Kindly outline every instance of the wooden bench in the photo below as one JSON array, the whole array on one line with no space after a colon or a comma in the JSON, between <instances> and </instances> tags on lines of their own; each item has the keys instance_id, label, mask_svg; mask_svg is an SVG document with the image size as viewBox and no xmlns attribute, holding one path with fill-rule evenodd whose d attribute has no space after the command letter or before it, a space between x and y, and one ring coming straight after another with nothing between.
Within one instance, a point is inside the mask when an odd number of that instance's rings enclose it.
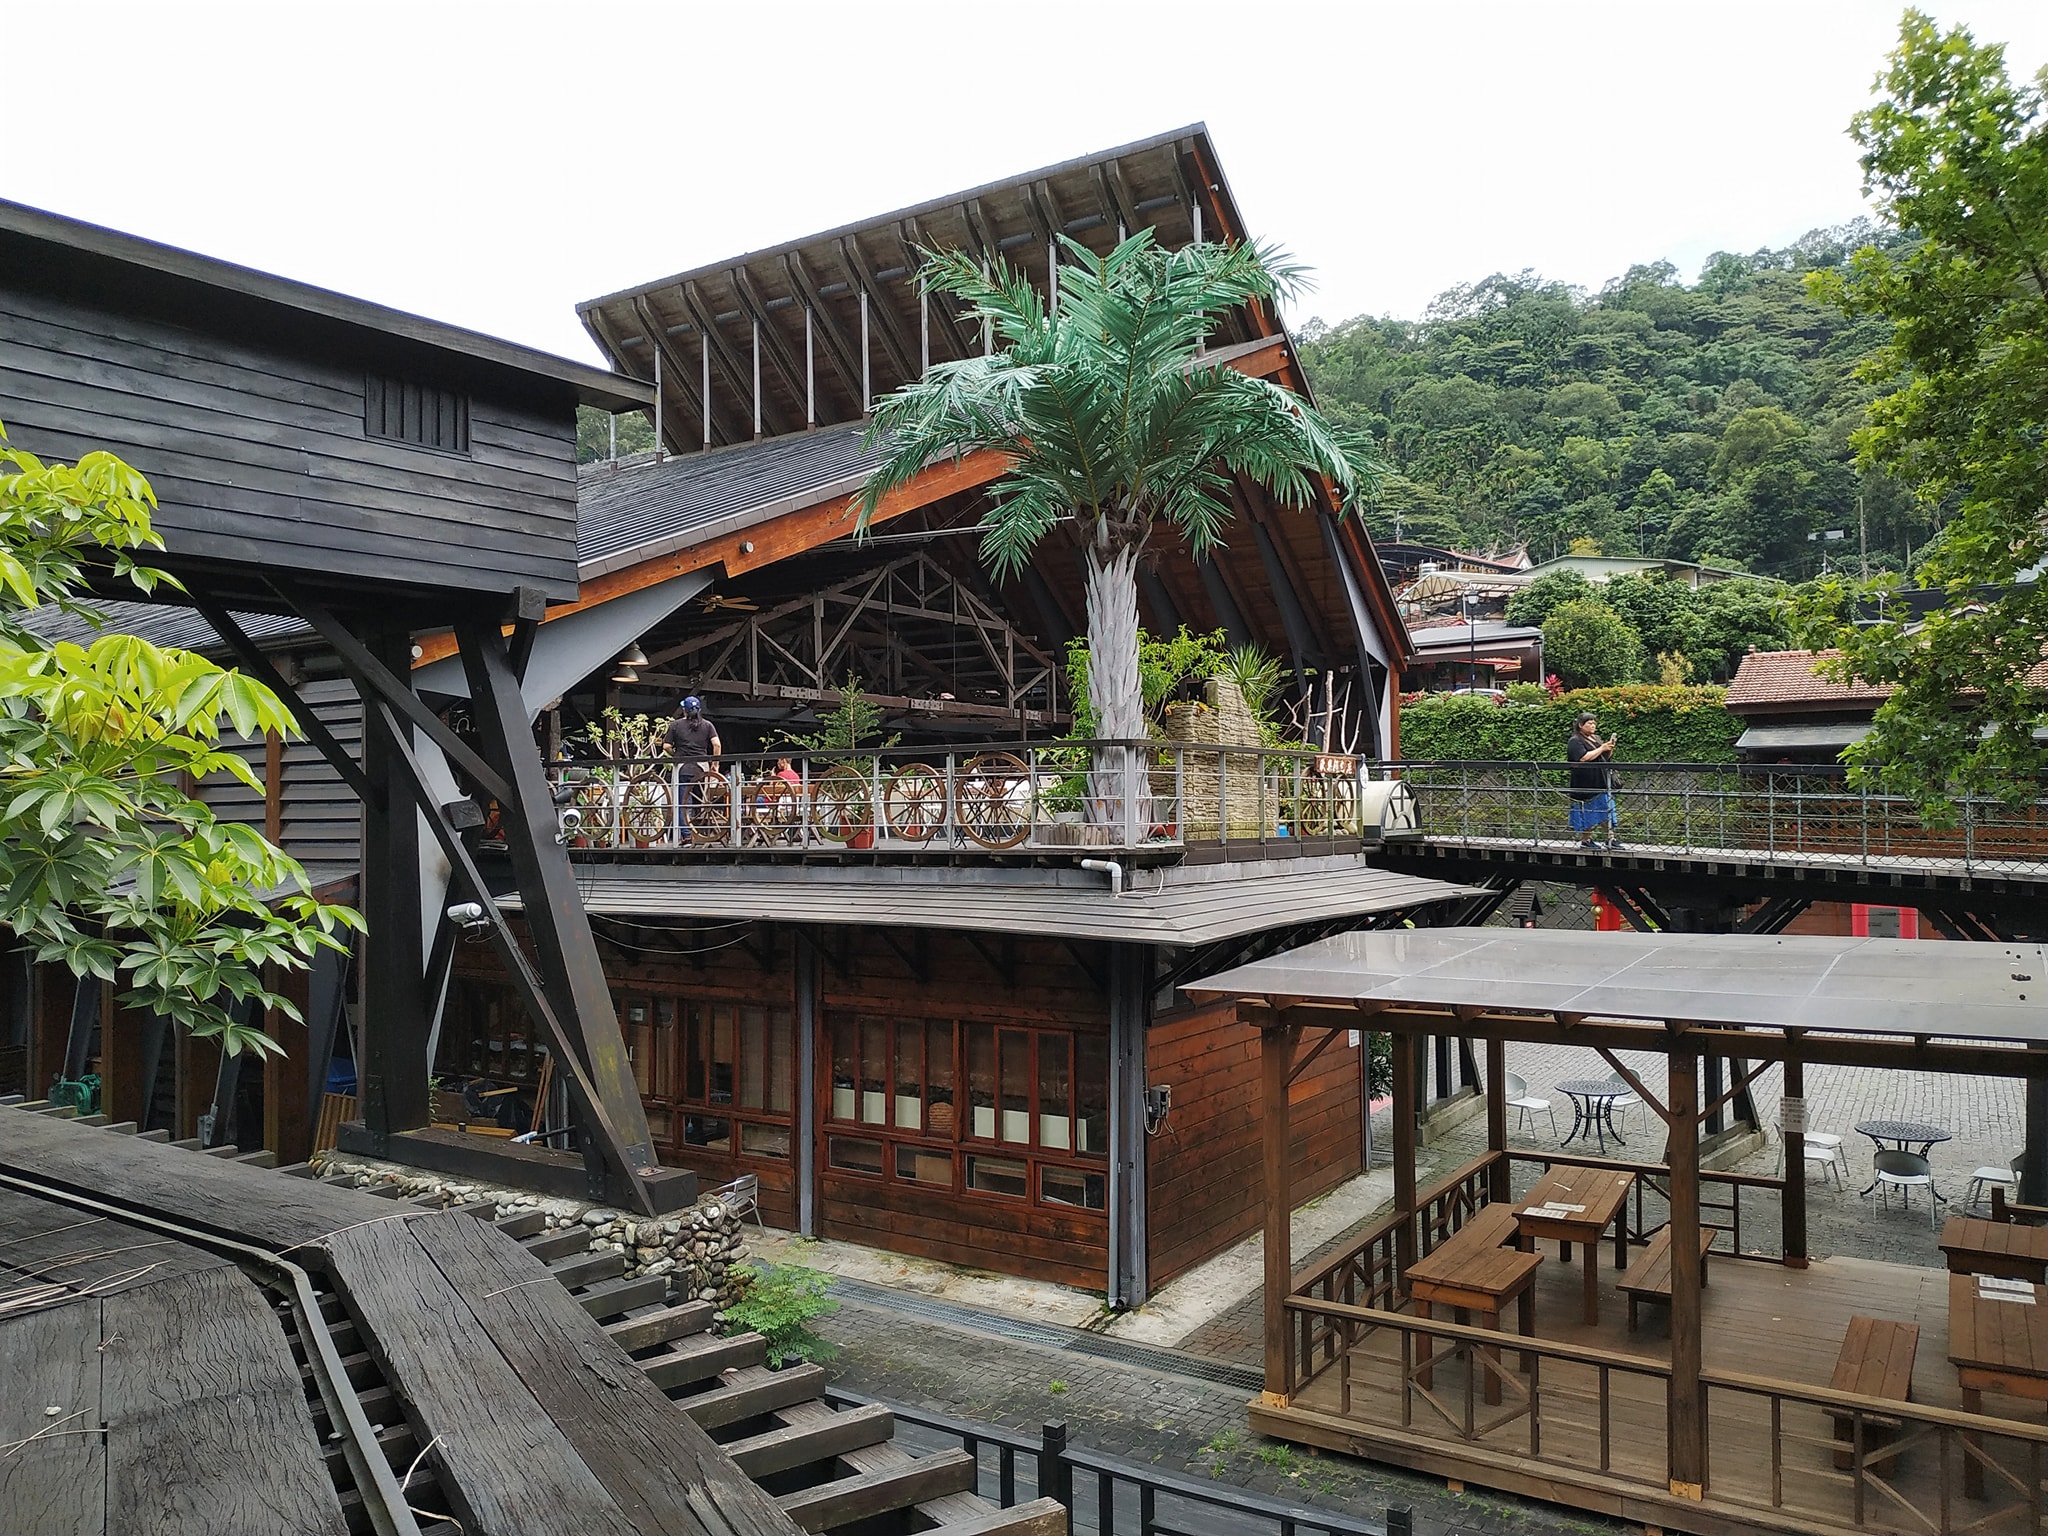
<instances>
[{"instance_id":1,"label":"wooden bench","mask_svg":"<svg viewBox=\"0 0 2048 1536\"><path fill-rule=\"evenodd\" d=\"M1852 1315L1830 1384L1835 1390L1900 1402L1910 1402L1913 1367L1920 1333L1918 1325ZM1867 1467L1889 1475L1895 1456L1880 1459L1869 1457L1869 1448L1887 1443L1900 1427L1900 1421L1866 1414L1863 1419ZM1836 1440L1853 1443L1855 1417L1847 1412L1834 1412ZM1853 1466L1853 1444L1834 1451L1834 1465L1843 1470Z\"/></svg>"},{"instance_id":2,"label":"wooden bench","mask_svg":"<svg viewBox=\"0 0 2048 1536\"><path fill-rule=\"evenodd\" d=\"M1493 1202L1479 1207L1467 1217L1456 1231L1440 1239L1429 1252L1435 1254L1455 1245L1460 1249L1501 1247L1517 1241L1518 1222L1514 1209L1506 1202Z\"/></svg>"},{"instance_id":3,"label":"wooden bench","mask_svg":"<svg viewBox=\"0 0 2048 1536\"><path fill-rule=\"evenodd\" d=\"M1671 1230L1667 1224L1650 1242L1642 1258L1615 1281L1617 1288L1628 1296L1629 1307L1628 1328L1632 1333L1638 1326L1638 1307L1644 1302L1657 1302L1668 1306L1671 1298ZM1714 1238L1714 1230L1704 1228L1698 1233L1701 1286L1707 1283L1706 1257Z\"/></svg>"}]
</instances>

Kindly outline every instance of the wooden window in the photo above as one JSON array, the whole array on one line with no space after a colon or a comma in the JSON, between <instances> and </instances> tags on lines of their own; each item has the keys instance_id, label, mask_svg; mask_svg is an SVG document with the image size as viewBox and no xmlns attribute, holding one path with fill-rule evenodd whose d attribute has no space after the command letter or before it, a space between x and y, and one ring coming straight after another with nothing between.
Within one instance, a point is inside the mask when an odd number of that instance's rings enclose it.
<instances>
[{"instance_id":1,"label":"wooden window","mask_svg":"<svg viewBox=\"0 0 2048 1536\"><path fill-rule=\"evenodd\" d=\"M791 1110L795 1028L791 1009L732 1001L634 993L617 1002L633 1057L634 1072L657 1139L704 1151L787 1160L793 1141Z\"/></svg>"},{"instance_id":2,"label":"wooden window","mask_svg":"<svg viewBox=\"0 0 2048 1536\"><path fill-rule=\"evenodd\" d=\"M467 456L470 452L470 407L466 396L394 378L373 375L366 377L364 393L364 429L367 436L434 451Z\"/></svg>"},{"instance_id":3,"label":"wooden window","mask_svg":"<svg viewBox=\"0 0 2048 1536\"><path fill-rule=\"evenodd\" d=\"M858 1135L828 1134L827 1164L835 1169L936 1189L1092 1211L1105 1210L1108 1133L1108 1050L1104 1038L1067 1031L842 1013L827 1019L832 1078L827 1120Z\"/></svg>"}]
</instances>

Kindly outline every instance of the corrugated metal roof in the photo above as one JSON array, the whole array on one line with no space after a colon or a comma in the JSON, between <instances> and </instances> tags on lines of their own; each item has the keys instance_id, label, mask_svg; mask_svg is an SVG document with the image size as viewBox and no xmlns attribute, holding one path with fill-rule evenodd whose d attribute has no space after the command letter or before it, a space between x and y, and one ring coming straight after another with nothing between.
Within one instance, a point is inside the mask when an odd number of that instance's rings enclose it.
<instances>
[{"instance_id":1,"label":"corrugated metal roof","mask_svg":"<svg viewBox=\"0 0 2048 1536\"><path fill-rule=\"evenodd\" d=\"M576 874L586 907L592 914L649 919L682 916L946 929L1179 945L1204 943L1306 922L1419 907L1476 894L1466 887L1389 872L1352 855L1323 858L1133 870L1122 896L1111 895L1103 875L1074 868L1030 869L891 866L744 866L697 864L602 869L580 864Z\"/></svg>"},{"instance_id":2,"label":"corrugated metal roof","mask_svg":"<svg viewBox=\"0 0 2048 1536\"><path fill-rule=\"evenodd\" d=\"M585 473L579 485L579 575L588 579L855 489L887 452L886 444L863 446L864 423L852 423L746 446Z\"/></svg>"},{"instance_id":3,"label":"corrugated metal roof","mask_svg":"<svg viewBox=\"0 0 2048 1536\"><path fill-rule=\"evenodd\" d=\"M1777 726L1750 726L1736 742L1736 750L1743 751L1843 748L1861 739L1873 729L1869 724L1845 721L1829 724L1808 724Z\"/></svg>"},{"instance_id":4,"label":"corrugated metal roof","mask_svg":"<svg viewBox=\"0 0 2048 1536\"><path fill-rule=\"evenodd\" d=\"M1595 1017L1894 1035L2022 1041L2048 1040L2048 948L2038 944L1951 944L1828 937L1618 933L1440 928L1349 933L1188 983L1182 990L1200 999L1257 997L1524 1010Z\"/></svg>"}]
</instances>

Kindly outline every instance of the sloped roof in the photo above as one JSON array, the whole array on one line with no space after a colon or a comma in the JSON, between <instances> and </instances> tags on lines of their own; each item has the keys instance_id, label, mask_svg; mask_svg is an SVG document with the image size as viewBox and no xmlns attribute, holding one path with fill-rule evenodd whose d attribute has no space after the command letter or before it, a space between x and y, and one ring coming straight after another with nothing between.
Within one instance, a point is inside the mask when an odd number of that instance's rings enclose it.
<instances>
[{"instance_id":1,"label":"sloped roof","mask_svg":"<svg viewBox=\"0 0 2048 1536\"><path fill-rule=\"evenodd\" d=\"M1794 650L1770 652L1752 652L1743 658L1727 691L1725 704L1739 714L1745 707L1783 707L1840 708L1878 704L1888 697L1891 689L1859 682L1841 683L1817 674L1816 665L1840 654L1833 651Z\"/></svg>"}]
</instances>

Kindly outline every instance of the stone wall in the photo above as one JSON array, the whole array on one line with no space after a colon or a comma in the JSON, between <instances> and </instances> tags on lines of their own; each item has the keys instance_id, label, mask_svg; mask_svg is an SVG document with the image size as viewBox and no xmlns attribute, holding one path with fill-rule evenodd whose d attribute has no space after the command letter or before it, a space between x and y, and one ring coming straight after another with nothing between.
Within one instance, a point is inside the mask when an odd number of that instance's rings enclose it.
<instances>
[{"instance_id":1,"label":"stone wall","mask_svg":"<svg viewBox=\"0 0 2048 1536\"><path fill-rule=\"evenodd\" d=\"M1275 819L1278 807L1269 804L1255 754L1230 754L1226 767L1221 754L1182 750L1180 825L1183 838L1217 838L1226 797L1231 837L1255 837ZM1206 680L1204 702L1170 705L1162 713L1161 730L1167 740L1183 749L1208 745L1257 748L1263 744L1258 722L1234 680L1218 677ZM1153 792L1158 805L1153 818L1160 821L1175 789L1171 769L1153 775Z\"/></svg>"},{"instance_id":2,"label":"stone wall","mask_svg":"<svg viewBox=\"0 0 2048 1536\"><path fill-rule=\"evenodd\" d=\"M723 1308L738 1297L739 1278L734 1269L745 1256L743 1219L715 1199L702 1198L690 1209L647 1219L593 1204L513 1190L379 1160L327 1152L315 1154L314 1162L322 1177L364 1188L395 1185L404 1199L432 1198L445 1207L493 1201L499 1219L530 1210L540 1211L550 1232L580 1226L588 1230L588 1251L618 1251L624 1255L627 1276L668 1275L672 1301L705 1300Z\"/></svg>"}]
</instances>

